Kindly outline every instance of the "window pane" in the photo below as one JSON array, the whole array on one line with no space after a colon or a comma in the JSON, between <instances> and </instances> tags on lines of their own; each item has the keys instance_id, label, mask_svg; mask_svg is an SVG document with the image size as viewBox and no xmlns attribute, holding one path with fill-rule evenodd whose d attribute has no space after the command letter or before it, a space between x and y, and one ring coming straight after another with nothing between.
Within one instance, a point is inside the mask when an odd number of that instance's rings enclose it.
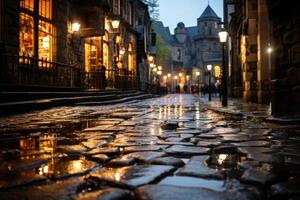
<instances>
[{"instance_id":1,"label":"window pane","mask_svg":"<svg viewBox=\"0 0 300 200\"><path fill-rule=\"evenodd\" d=\"M132 43L129 43L128 52L128 69L129 71L133 71L135 69L134 62L135 64L134 59L133 47Z\"/></svg>"},{"instance_id":2,"label":"window pane","mask_svg":"<svg viewBox=\"0 0 300 200\"><path fill-rule=\"evenodd\" d=\"M34 10L34 0L20 0L20 4L22 8L25 8L32 11Z\"/></svg>"},{"instance_id":3,"label":"window pane","mask_svg":"<svg viewBox=\"0 0 300 200\"><path fill-rule=\"evenodd\" d=\"M39 15L40 15L49 19L52 19L52 0L39 0Z\"/></svg>"},{"instance_id":4,"label":"window pane","mask_svg":"<svg viewBox=\"0 0 300 200\"><path fill-rule=\"evenodd\" d=\"M43 21L39 21L39 32L38 36L39 46L39 59L44 59L49 61L53 61L54 55L55 40L54 33L55 33L53 25Z\"/></svg>"},{"instance_id":5,"label":"window pane","mask_svg":"<svg viewBox=\"0 0 300 200\"><path fill-rule=\"evenodd\" d=\"M19 51L19 55L32 56L34 56L34 22L33 17L30 16L22 13L20 15L20 25L19 40L20 46Z\"/></svg>"}]
</instances>

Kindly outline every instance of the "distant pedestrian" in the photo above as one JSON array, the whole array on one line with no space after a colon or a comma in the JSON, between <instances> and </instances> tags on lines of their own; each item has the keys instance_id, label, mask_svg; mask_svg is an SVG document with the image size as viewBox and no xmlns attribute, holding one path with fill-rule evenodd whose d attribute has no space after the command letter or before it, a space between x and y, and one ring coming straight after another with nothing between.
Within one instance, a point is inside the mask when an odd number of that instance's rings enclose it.
<instances>
[{"instance_id":1,"label":"distant pedestrian","mask_svg":"<svg viewBox=\"0 0 300 200\"><path fill-rule=\"evenodd\" d=\"M186 85L185 84L183 88L185 93L188 93L188 86Z\"/></svg>"},{"instance_id":2,"label":"distant pedestrian","mask_svg":"<svg viewBox=\"0 0 300 200\"><path fill-rule=\"evenodd\" d=\"M180 85L177 85L176 88L176 93L180 93Z\"/></svg>"},{"instance_id":3,"label":"distant pedestrian","mask_svg":"<svg viewBox=\"0 0 300 200\"><path fill-rule=\"evenodd\" d=\"M191 85L191 93L194 94L195 93L194 89L194 85Z\"/></svg>"},{"instance_id":4,"label":"distant pedestrian","mask_svg":"<svg viewBox=\"0 0 300 200\"><path fill-rule=\"evenodd\" d=\"M106 72L106 68L102 61L103 60L99 60L98 64L98 68L100 68L100 89L105 89L107 87Z\"/></svg>"}]
</instances>

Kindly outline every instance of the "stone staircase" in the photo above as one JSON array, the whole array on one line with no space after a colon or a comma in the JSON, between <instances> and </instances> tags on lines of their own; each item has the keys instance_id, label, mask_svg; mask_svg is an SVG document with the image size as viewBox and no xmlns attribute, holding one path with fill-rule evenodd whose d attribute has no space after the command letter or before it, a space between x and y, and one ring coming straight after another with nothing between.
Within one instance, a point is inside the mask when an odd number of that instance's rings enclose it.
<instances>
[{"instance_id":1,"label":"stone staircase","mask_svg":"<svg viewBox=\"0 0 300 200\"><path fill-rule=\"evenodd\" d=\"M75 92L4 92L0 93L0 115L9 115L27 112L31 111L38 110L48 109L52 107L69 106L96 106L123 103L129 101L140 100L153 97L152 95L141 92L134 90L128 90L124 91L116 90L108 90L99 92L95 91Z\"/></svg>"}]
</instances>

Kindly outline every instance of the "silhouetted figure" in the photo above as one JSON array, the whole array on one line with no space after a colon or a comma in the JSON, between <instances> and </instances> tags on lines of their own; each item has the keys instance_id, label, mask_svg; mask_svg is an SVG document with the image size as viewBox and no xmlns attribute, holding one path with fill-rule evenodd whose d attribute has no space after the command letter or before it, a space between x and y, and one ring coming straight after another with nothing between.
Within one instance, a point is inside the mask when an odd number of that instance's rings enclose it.
<instances>
[{"instance_id":1,"label":"silhouetted figure","mask_svg":"<svg viewBox=\"0 0 300 200\"><path fill-rule=\"evenodd\" d=\"M185 84L183 88L185 93L188 93L188 86L186 85Z\"/></svg>"},{"instance_id":2,"label":"silhouetted figure","mask_svg":"<svg viewBox=\"0 0 300 200\"><path fill-rule=\"evenodd\" d=\"M100 89L105 89L107 87L106 72L106 68L103 64L101 60L99 61L100 71Z\"/></svg>"},{"instance_id":3,"label":"silhouetted figure","mask_svg":"<svg viewBox=\"0 0 300 200\"><path fill-rule=\"evenodd\" d=\"M195 91L194 85L191 85L191 93L194 94L195 93L194 89Z\"/></svg>"},{"instance_id":4,"label":"silhouetted figure","mask_svg":"<svg viewBox=\"0 0 300 200\"><path fill-rule=\"evenodd\" d=\"M180 93L180 86L178 84L176 87L176 93Z\"/></svg>"}]
</instances>

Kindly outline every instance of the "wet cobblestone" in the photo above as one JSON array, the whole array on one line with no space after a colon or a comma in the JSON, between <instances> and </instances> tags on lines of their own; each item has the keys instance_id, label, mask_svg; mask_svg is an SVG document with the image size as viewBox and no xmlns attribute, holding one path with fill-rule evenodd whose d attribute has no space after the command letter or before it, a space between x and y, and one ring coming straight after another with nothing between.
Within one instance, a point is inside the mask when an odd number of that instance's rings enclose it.
<instances>
[{"instance_id":1,"label":"wet cobblestone","mask_svg":"<svg viewBox=\"0 0 300 200\"><path fill-rule=\"evenodd\" d=\"M112 106L70 107L56 108L7 117L0 119L0 200L17 199L171 199L277 199L300 198L299 189L295 185L299 183L300 160L300 128L296 126L281 126L265 123L236 115L226 115L208 110L193 95L169 95L158 98ZM254 113L256 108L252 105L249 110ZM256 110L262 112L261 107Z\"/></svg>"}]
</instances>

